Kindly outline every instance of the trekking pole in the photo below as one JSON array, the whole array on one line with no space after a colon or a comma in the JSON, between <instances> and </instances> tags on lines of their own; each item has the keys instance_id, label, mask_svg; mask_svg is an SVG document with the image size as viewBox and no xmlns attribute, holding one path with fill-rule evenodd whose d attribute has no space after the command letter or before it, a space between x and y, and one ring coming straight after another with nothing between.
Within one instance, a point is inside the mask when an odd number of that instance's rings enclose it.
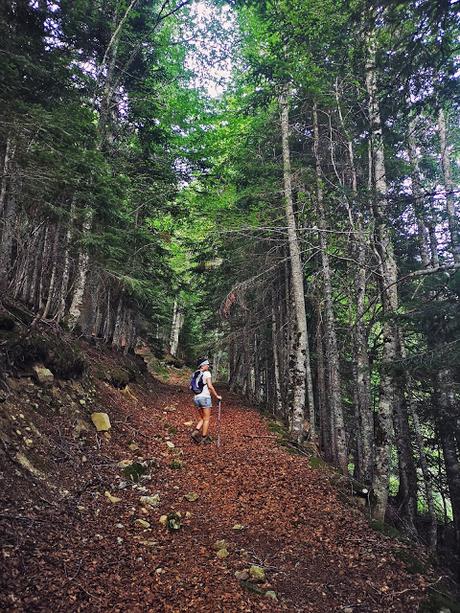
<instances>
[{"instance_id":1,"label":"trekking pole","mask_svg":"<svg viewBox=\"0 0 460 613\"><path fill-rule=\"evenodd\" d=\"M220 448L220 434L221 416L221 402L219 399L218 404L218 426L217 443L217 447Z\"/></svg>"}]
</instances>

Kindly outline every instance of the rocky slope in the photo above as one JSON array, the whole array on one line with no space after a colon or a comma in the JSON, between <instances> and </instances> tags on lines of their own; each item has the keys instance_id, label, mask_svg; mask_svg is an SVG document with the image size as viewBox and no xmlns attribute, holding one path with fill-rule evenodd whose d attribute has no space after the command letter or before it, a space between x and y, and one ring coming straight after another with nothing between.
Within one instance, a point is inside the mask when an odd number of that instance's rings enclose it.
<instances>
[{"instance_id":1,"label":"rocky slope","mask_svg":"<svg viewBox=\"0 0 460 613\"><path fill-rule=\"evenodd\" d=\"M71 369L70 357L62 362L70 368L47 372L53 365L52 335L47 333L48 350L9 365L0 403L1 473L2 588L0 606L7 611L215 611L402 612L418 611L428 579L406 563L412 554L403 542L396 542L370 528L365 514L338 485L340 477L321 463L293 453L279 445L280 437L259 413L224 391L221 447L195 445L188 436L195 416L182 372L170 367L172 384L152 378L140 357L126 358L105 348L79 342L71 351L78 356L80 369ZM98 432L92 419L94 412L108 415L111 429Z\"/></svg>"}]
</instances>

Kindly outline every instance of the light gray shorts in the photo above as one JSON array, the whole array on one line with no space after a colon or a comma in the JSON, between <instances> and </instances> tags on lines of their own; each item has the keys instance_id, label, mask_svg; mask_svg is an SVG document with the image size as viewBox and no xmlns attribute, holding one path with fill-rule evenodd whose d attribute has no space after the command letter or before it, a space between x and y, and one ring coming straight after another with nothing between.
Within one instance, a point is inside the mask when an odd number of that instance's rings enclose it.
<instances>
[{"instance_id":1,"label":"light gray shorts","mask_svg":"<svg viewBox=\"0 0 460 613\"><path fill-rule=\"evenodd\" d=\"M212 401L210 397L194 397L194 403L197 408L211 408L212 406Z\"/></svg>"}]
</instances>

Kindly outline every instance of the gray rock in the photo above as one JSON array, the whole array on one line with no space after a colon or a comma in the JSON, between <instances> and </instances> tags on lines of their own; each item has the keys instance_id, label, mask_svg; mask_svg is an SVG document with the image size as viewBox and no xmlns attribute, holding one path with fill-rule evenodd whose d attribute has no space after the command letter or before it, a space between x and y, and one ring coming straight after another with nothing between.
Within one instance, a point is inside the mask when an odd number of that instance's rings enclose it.
<instances>
[{"instance_id":1,"label":"gray rock","mask_svg":"<svg viewBox=\"0 0 460 613\"><path fill-rule=\"evenodd\" d=\"M266 578L265 571L261 566L256 565L252 565L249 569L249 574L252 581L259 582L264 582Z\"/></svg>"},{"instance_id":2,"label":"gray rock","mask_svg":"<svg viewBox=\"0 0 460 613\"><path fill-rule=\"evenodd\" d=\"M38 364L33 366L32 370L35 381L41 385L52 385L54 381L54 376L52 372L42 364Z\"/></svg>"},{"instance_id":3,"label":"gray rock","mask_svg":"<svg viewBox=\"0 0 460 613\"><path fill-rule=\"evenodd\" d=\"M156 494L152 496L141 496L140 499L140 503L143 505L147 505L151 507L155 507L159 505L160 503L160 494Z\"/></svg>"}]
</instances>

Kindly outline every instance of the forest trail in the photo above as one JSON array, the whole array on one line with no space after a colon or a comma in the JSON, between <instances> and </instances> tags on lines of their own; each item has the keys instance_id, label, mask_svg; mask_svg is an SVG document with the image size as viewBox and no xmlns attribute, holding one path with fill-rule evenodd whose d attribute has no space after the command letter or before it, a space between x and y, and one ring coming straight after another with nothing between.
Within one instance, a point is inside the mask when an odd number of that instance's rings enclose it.
<instances>
[{"instance_id":1,"label":"forest trail","mask_svg":"<svg viewBox=\"0 0 460 613\"><path fill-rule=\"evenodd\" d=\"M9 611L22 611L237 612L241 611L362 612L416 612L427 580L419 575L409 575L394 551L406 547L372 530L361 512L334 487L334 472L310 467L308 458L288 453L271 436L266 421L257 411L224 390L221 448L194 444L190 439L190 422L197 418L190 394L183 384L133 384L123 391L97 380L97 398L111 416L111 437L89 435L83 464L81 455L60 466L62 482L73 493L58 505L43 491L44 505L22 510L16 526L12 516L2 516L12 530L20 524L25 534L8 550L6 602ZM125 483L119 461L145 462L150 468L138 484ZM253 565L264 567L267 581L258 584L239 580L234 574ZM174 532L159 523L161 515L180 511L182 527ZM229 556L220 560L214 545L217 540L226 540ZM160 502L156 508L140 503L140 496L159 494ZM137 518L149 522L147 530L135 524ZM183 497L191 492L199 496L194 502ZM277 602L264 593L268 591L276 592ZM119 499L111 503L105 492ZM211 434L217 427L214 418ZM244 529L233 529L239 523Z\"/></svg>"}]
</instances>

